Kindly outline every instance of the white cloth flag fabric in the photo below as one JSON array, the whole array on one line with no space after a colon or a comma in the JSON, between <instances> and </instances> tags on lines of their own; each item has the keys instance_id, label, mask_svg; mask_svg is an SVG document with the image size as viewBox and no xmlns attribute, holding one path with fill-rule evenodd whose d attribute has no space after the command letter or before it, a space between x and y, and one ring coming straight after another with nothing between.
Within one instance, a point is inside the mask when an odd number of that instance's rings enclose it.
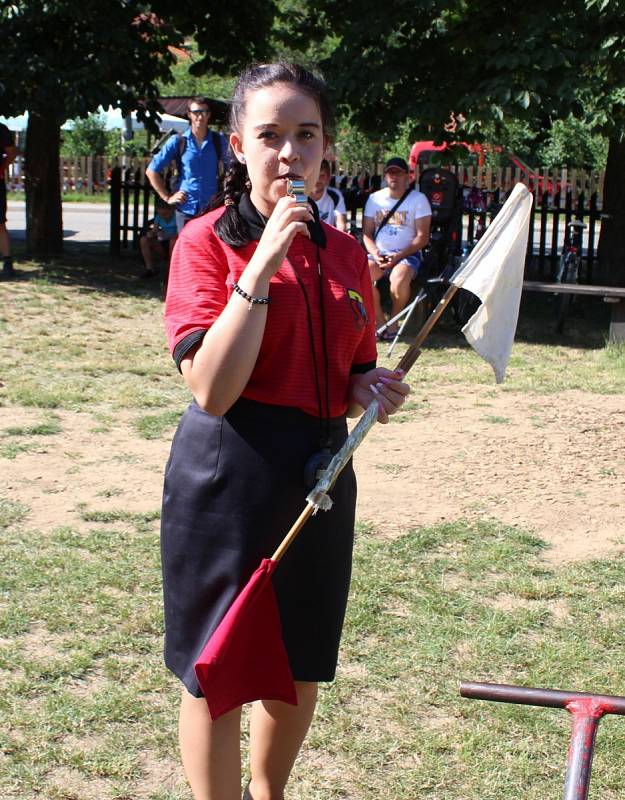
<instances>
[{"instance_id":1,"label":"white cloth flag fabric","mask_svg":"<svg viewBox=\"0 0 625 800\"><path fill-rule=\"evenodd\" d=\"M450 282L473 293L483 302L461 331L473 349L492 366L498 383L503 381L510 355L517 324L522 288L532 202L532 195L523 184L517 183L504 205L466 260L452 277Z\"/></svg>"}]
</instances>

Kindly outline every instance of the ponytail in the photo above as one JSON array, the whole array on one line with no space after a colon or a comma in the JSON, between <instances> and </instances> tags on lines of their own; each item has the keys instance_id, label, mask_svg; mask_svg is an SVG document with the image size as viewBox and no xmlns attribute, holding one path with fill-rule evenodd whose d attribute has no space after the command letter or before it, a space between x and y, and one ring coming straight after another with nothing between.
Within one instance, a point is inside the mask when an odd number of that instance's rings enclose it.
<instances>
[{"instance_id":1,"label":"ponytail","mask_svg":"<svg viewBox=\"0 0 625 800\"><path fill-rule=\"evenodd\" d=\"M222 189L211 199L210 210L225 205L225 210L221 217L215 222L214 229L218 237L226 244L233 247L241 247L249 243L252 239L248 224L239 213L238 204L242 194L249 191L249 180L246 167L233 157L223 177Z\"/></svg>"}]
</instances>

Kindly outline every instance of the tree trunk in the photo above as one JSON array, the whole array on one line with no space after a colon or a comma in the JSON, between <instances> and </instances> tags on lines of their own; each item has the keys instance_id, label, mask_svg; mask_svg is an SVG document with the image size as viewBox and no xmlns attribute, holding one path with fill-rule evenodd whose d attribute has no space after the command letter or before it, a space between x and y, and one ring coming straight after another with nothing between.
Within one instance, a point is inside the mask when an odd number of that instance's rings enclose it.
<instances>
[{"instance_id":1,"label":"tree trunk","mask_svg":"<svg viewBox=\"0 0 625 800\"><path fill-rule=\"evenodd\" d=\"M60 122L54 113L39 113L29 109L29 115L25 151L25 170L27 241L28 252L36 256L47 256L59 254L62 250L63 242L61 190L59 171L60 145Z\"/></svg>"},{"instance_id":2,"label":"tree trunk","mask_svg":"<svg viewBox=\"0 0 625 800\"><path fill-rule=\"evenodd\" d=\"M625 238L623 234L625 227L625 142L610 138L605 180L602 213L607 216L602 219L601 232L598 247L599 269L599 282L613 286L625 286Z\"/></svg>"}]
</instances>

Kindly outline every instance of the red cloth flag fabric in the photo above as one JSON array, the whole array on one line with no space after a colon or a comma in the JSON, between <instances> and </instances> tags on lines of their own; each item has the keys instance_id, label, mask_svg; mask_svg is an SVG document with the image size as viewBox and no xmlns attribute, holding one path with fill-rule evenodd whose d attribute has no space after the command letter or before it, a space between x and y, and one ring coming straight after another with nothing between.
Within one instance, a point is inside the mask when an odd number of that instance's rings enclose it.
<instances>
[{"instance_id":1,"label":"red cloth flag fabric","mask_svg":"<svg viewBox=\"0 0 625 800\"><path fill-rule=\"evenodd\" d=\"M278 562L271 559L264 559L235 600L206 644L195 665L195 672L213 720L242 704L260 699L279 700L297 706L297 698L293 678L283 640L278 607L271 579Z\"/></svg>"}]
</instances>

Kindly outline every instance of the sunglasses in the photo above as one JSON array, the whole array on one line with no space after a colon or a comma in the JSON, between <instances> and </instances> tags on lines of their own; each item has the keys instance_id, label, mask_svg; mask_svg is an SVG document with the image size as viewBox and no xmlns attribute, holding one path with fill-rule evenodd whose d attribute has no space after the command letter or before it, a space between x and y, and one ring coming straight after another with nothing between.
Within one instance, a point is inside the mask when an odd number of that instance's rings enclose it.
<instances>
[{"instance_id":1,"label":"sunglasses","mask_svg":"<svg viewBox=\"0 0 625 800\"><path fill-rule=\"evenodd\" d=\"M190 113L197 116L201 115L205 115L209 114L209 110L207 109L189 109L189 113Z\"/></svg>"}]
</instances>

